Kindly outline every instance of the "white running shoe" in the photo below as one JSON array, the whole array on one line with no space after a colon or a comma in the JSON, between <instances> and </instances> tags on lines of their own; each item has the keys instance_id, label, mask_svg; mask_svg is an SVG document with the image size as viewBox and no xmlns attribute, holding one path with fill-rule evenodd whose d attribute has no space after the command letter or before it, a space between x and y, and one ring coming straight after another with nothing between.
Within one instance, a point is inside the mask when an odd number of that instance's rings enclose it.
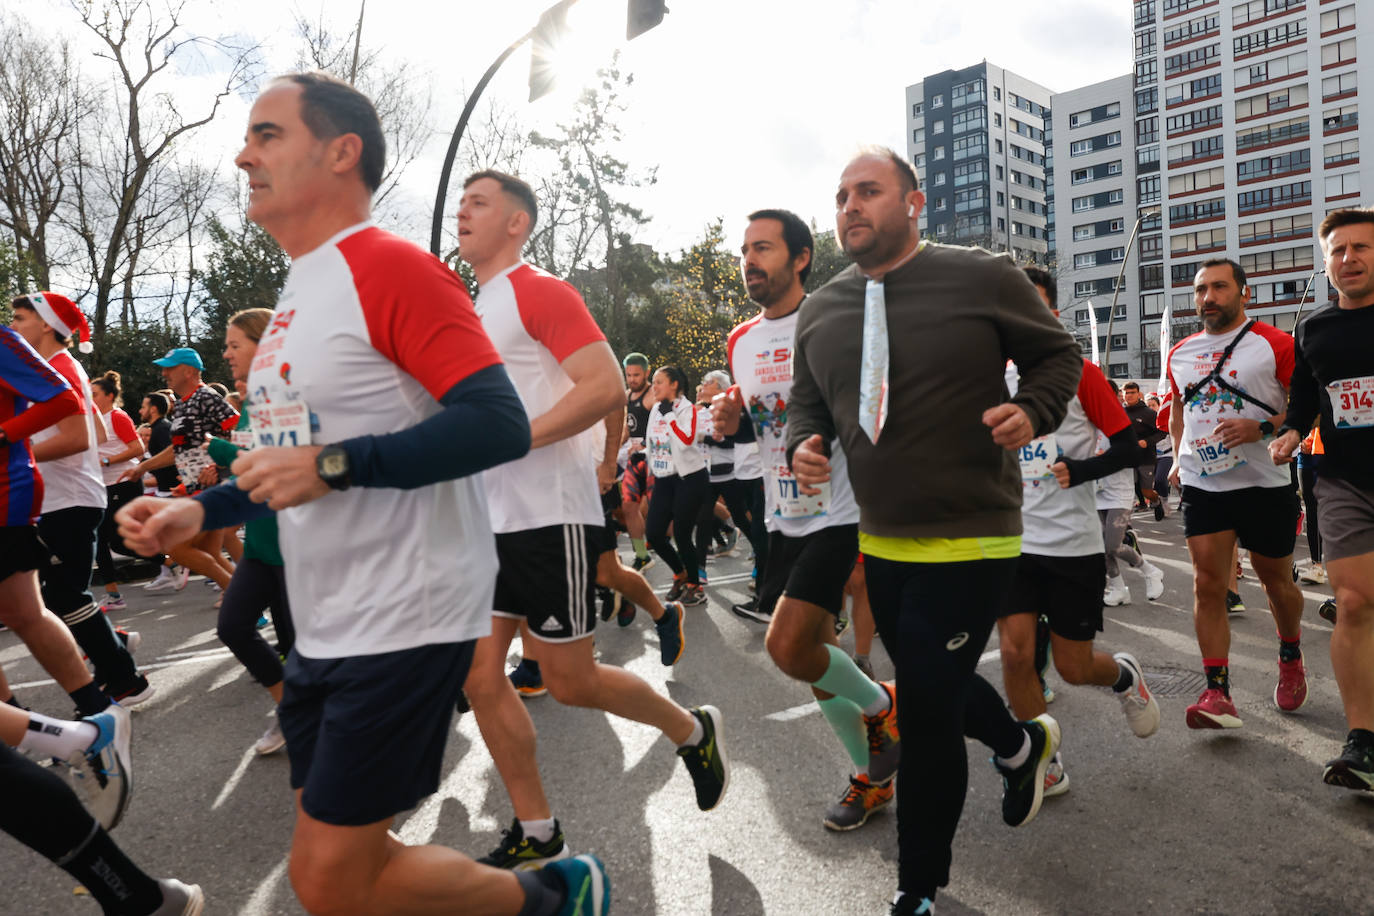
<instances>
[{"instance_id":1,"label":"white running shoe","mask_svg":"<svg viewBox=\"0 0 1374 916\"><path fill-rule=\"evenodd\" d=\"M1298 572L1301 583L1321 585L1328 583L1328 577L1322 565L1318 563L1312 563Z\"/></svg>"},{"instance_id":2,"label":"white running shoe","mask_svg":"<svg viewBox=\"0 0 1374 916\"><path fill-rule=\"evenodd\" d=\"M1046 771L1044 782L1043 796L1047 798L1067 794L1070 785L1069 778L1063 767L1060 754L1056 753L1052 759Z\"/></svg>"},{"instance_id":3,"label":"white running shoe","mask_svg":"<svg viewBox=\"0 0 1374 916\"><path fill-rule=\"evenodd\" d=\"M185 588L189 580L190 571L188 567L180 566L174 574L174 587L176 591L180 591Z\"/></svg>"},{"instance_id":4,"label":"white running shoe","mask_svg":"<svg viewBox=\"0 0 1374 916\"><path fill-rule=\"evenodd\" d=\"M261 756L273 754L283 749L286 745L286 740L278 722L274 719L271 725L254 745L254 751Z\"/></svg>"},{"instance_id":5,"label":"white running shoe","mask_svg":"<svg viewBox=\"0 0 1374 916\"><path fill-rule=\"evenodd\" d=\"M1146 581L1146 594L1147 600L1154 601L1162 596L1164 589L1164 573L1146 559L1141 569Z\"/></svg>"},{"instance_id":6,"label":"white running shoe","mask_svg":"<svg viewBox=\"0 0 1374 916\"><path fill-rule=\"evenodd\" d=\"M98 737L86 750L76 753L67 761L72 788L88 810L106 830L113 829L119 822L130 799L132 787L130 745L131 741L131 719L128 711L115 703L102 712L81 720L96 726Z\"/></svg>"},{"instance_id":7,"label":"white running shoe","mask_svg":"<svg viewBox=\"0 0 1374 916\"><path fill-rule=\"evenodd\" d=\"M175 577L167 566L161 566L155 579L144 585L145 589L152 591L157 591L169 589L175 586Z\"/></svg>"},{"instance_id":8,"label":"white running shoe","mask_svg":"<svg viewBox=\"0 0 1374 916\"><path fill-rule=\"evenodd\" d=\"M1107 585L1103 597L1103 603L1107 606L1120 606L1130 603L1131 599L1129 590L1122 575L1107 579Z\"/></svg>"},{"instance_id":9,"label":"white running shoe","mask_svg":"<svg viewBox=\"0 0 1374 916\"><path fill-rule=\"evenodd\" d=\"M1133 733L1139 738L1148 738L1156 732L1161 720L1161 713L1157 703L1147 685L1143 672L1135 658L1128 653L1118 652L1113 657L1119 665L1130 672L1134 682L1126 691L1116 694Z\"/></svg>"},{"instance_id":10,"label":"white running shoe","mask_svg":"<svg viewBox=\"0 0 1374 916\"><path fill-rule=\"evenodd\" d=\"M204 895L199 885L187 885L175 879L164 879L157 881L164 901L150 916L202 916L204 904Z\"/></svg>"}]
</instances>

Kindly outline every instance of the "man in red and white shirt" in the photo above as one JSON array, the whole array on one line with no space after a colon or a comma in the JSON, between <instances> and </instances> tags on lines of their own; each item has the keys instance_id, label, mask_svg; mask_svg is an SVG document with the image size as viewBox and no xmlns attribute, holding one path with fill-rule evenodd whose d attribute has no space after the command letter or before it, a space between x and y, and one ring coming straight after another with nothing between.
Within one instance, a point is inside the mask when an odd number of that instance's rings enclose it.
<instances>
[{"instance_id":1,"label":"man in red and white shirt","mask_svg":"<svg viewBox=\"0 0 1374 916\"><path fill-rule=\"evenodd\" d=\"M1236 542L1249 551L1252 564L1266 592L1279 636L1279 678L1273 698L1280 711L1293 712L1306 703L1307 689L1300 645L1303 599L1291 573L1299 506L1289 469L1273 465L1266 444L1284 420L1294 359L1293 338L1268 324L1249 319L1244 310L1251 296L1242 267L1226 258L1205 261L1195 278L1195 303L1205 329L1184 339L1170 351L1166 366L1171 393L1169 422L1176 460L1169 482L1182 485L1184 527L1195 576L1195 627L1208 683L1198 702L1187 709L1186 721L1190 728L1239 728L1242 723L1230 696L1229 665L1230 630L1227 617L1226 596Z\"/></svg>"},{"instance_id":2,"label":"man in red and white shirt","mask_svg":"<svg viewBox=\"0 0 1374 916\"><path fill-rule=\"evenodd\" d=\"M530 421L531 450L525 458L485 472L499 561L491 636L480 640L464 690L515 808L515 820L498 848L480 861L502 867L526 867L568 855L561 831L544 794L536 763L534 725L505 672L505 658L518 630L539 642L538 659L547 689L560 703L597 708L656 727L678 748L696 784L698 807L710 811L724 794L728 775L719 737L720 713L710 705L687 711L631 672L596 662L591 638L596 616L593 588L603 514L595 471L605 442L592 428L621 405L620 366L580 296L570 285L521 261L520 254L538 218L535 197L528 183L505 173L484 170L467 178L457 218L460 256L473 267L480 289L475 308L510 374Z\"/></svg>"}]
</instances>

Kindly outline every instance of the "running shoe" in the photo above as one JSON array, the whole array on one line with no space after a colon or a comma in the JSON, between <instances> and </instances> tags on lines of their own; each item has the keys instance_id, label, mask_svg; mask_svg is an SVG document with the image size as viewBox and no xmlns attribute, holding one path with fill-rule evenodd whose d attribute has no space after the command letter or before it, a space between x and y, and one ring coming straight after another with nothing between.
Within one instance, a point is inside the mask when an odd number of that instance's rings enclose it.
<instances>
[{"instance_id":1,"label":"running shoe","mask_svg":"<svg viewBox=\"0 0 1374 916\"><path fill-rule=\"evenodd\" d=\"M683 630L683 616L682 605L677 602L667 602L661 618L655 622L655 628L659 636L661 661L664 666L674 666L680 658L685 646L685 638Z\"/></svg>"},{"instance_id":2,"label":"running shoe","mask_svg":"<svg viewBox=\"0 0 1374 916\"><path fill-rule=\"evenodd\" d=\"M1124 714L1134 734L1141 738L1148 738L1157 731L1161 718L1160 709L1147 684L1142 670L1136 659L1128 653L1118 652L1113 657L1117 664L1130 672L1133 682L1128 689L1117 694Z\"/></svg>"},{"instance_id":3,"label":"running shoe","mask_svg":"<svg viewBox=\"0 0 1374 916\"><path fill-rule=\"evenodd\" d=\"M121 686L108 685L104 690L112 700L126 708L138 705L152 698L156 692L156 688L152 686L145 676L136 674L132 680Z\"/></svg>"},{"instance_id":4,"label":"running shoe","mask_svg":"<svg viewBox=\"0 0 1374 916\"><path fill-rule=\"evenodd\" d=\"M868 739L868 771L870 782L876 785L887 785L896 774L900 759L901 749L897 713L897 702L894 682L880 682L878 686L887 694L889 701L888 709L876 715L863 717Z\"/></svg>"},{"instance_id":5,"label":"running shoe","mask_svg":"<svg viewBox=\"0 0 1374 916\"><path fill-rule=\"evenodd\" d=\"M630 626L634 621L637 609L635 605L627 599L622 598L616 617L616 620L619 627L624 628Z\"/></svg>"},{"instance_id":6,"label":"running shoe","mask_svg":"<svg viewBox=\"0 0 1374 916\"><path fill-rule=\"evenodd\" d=\"M680 597L680 601L683 606L698 606L705 603L707 599L702 585L694 584L687 584L682 591Z\"/></svg>"},{"instance_id":7,"label":"running shoe","mask_svg":"<svg viewBox=\"0 0 1374 916\"><path fill-rule=\"evenodd\" d=\"M162 894L162 904L149 916L199 916L203 913L204 897L202 890L198 885L187 885L175 879L162 879L157 882Z\"/></svg>"},{"instance_id":8,"label":"running shoe","mask_svg":"<svg viewBox=\"0 0 1374 916\"><path fill-rule=\"evenodd\" d=\"M1047 714L1043 714L1021 724L1032 741L1027 760L1021 766L1014 768L1003 767L994 756L993 765L1002 776L1004 785L1003 804L1003 821L1013 827L1023 826L1036 816L1043 800L1046 773L1052 759L1058 751L1062 739L1057 721Z\"/></svg>"},{"instance_id":9,"label":"running shoe","mask_svg":"<svg viewBox=\"0 0 1374 916\"><path fill-rule=\"evenodd\" d=\"M1361 791L1374 791L1374 747L1359 741L1352 735L1347 740L1340 756L1328 762L1323 771L1323 780L1326 784Z\"/></svg>"},{"instance_id":10,"label":"running shoe","mask_svg":"<svg viewBox=\"0 0 1374 916\"><path fill-rule=\"evenodd\" d=\"M665 601L675 601L681 599L684 591L688 585L685 571L681 573L674 574L673 583L665 597Z\"/></svg>"},{"instance_id":11,"label":"running shoe","mask_svg":"<svg viewBox=\"0 0 1374 916\"><path fill-rule=\"evenodd\" d=\"M1187 726L1194 729L1225 729L1240 728L1242 724L1231 698L1217 688L1208 688L1202 693L1197 702L1187 708L1185 719Z\"/></svg>"},{"instance_id":12,"label":"running shoe","mask_svg":"<svg viewBox=\"0 0 1374 916\"><path fill-rule=\"evenodd\" d=\"M582 854L577 856L550 863L545 870L556 873L565 885L567 892L563 905L557 910L555 916L606 916L609 912L611 896L610 882L602 862L594 855Z\"/></svg>"},{"instance_id":13,"label":"running shoe","mask_svg":"<svg viewBox=\"0 0 1374 916\"><path fill-rule=\"evenodd\" d=\"M1123 534L1123 543L1136 553L1140 553L1137 536L1133 528L1128 526L1126 530Z\"/></svg>"},{"instance_id":14,"label":"running shoe","mask_svg":"<svg viewBox=\"0 0 1374 916\"><path fill-rule=\"evenodd\" d=\"M1227 610L1228 614L1236 614L1246 612L1246 607L1241 597L1238 593L1228 589L1226 599Z\"/></svg>"},{"instance_id":15,"label":"running shoe","mask_svg":"<svg viewBox=\"0 0 1374 916\"><path fill-rule=\"evenodd\" d=\"M509 829L502 832L500 844L488 854L477 859L478 864L513 870L529 870L543 867L548 863L569 858L570 854L560 824L555 819L553 836L546 842L538 842L525 837L519 819L515 818Z\"/></svg>"},{"instance_id":16,"label":"running shoe","mask_svg":"<svg viewBox=\"0 0 1374 916\"><path fill-rule=\"evenodd\" d=\"M260 630L266 628L269 624L268 618L264 615L260 615L255 624L255 628Z\"/></svg>"},{"instance_id":17,"label":"running shoe","mask_svg":"<svg viewBox=\"0 0 1374 916\"><path fill-rule=\"evenodd\" d=\"M1131 597L1123 577L1119 576L1107 579L1107 585L1103 595L1103 605L1111 607L1120 606L1130 603Z\"/></svg>"},{"instance_id":18,"label":"running shoe","mask_svg":"<svg viewBox=\"0 0 1374 916\"><path fill-rule=\"evenodd\" d=\"M1056 695L1051 686L1043 678L1040 683L1044 700L1047 705L1055 701Z\"/></svg>"},{"instance_id":19,"label":"running shoe","mask_svg":"<svg viewBox=\"0 0 1374 916\"><path fill-rule=\"evenodd\" d=\"M188 567L180 566L173 575L173 587L176 591L180 591L184 589L189 581L190 571Z\"/></svg>"},{"instance_id":20,"label":"running shoe","mask_svg":"<svg viewBox=\"0 0 1374 916\"><path fill-rule=\"evenodd\" d=\"M655 565L655 561L651 555L646 554L644 557L635 557L631 565L633 570L641 573Z\"/></svg>"},{"instance_id":21,"label":"running shoe","mask_svg":"<svg viewBox=\"0 0 1374 916\"><path fill-rule=\"evenodd\" d=\"M1163 500L1155 503L1153 507L1154 515L1156 522L1161 521L1164 519L1166 512Z\"/></svg>"},{"instance_id":22,"label":"running shoe","mask_svg":"<svg viewBox=\"0 0 1374 916\"><path fill-rule=\"evenodd\" d=\"M1291 662L1279 661L1279 679L1274 691L1274 702L1279 709L1286 712L1295 712L1305 704L1308 696L1308 690L1305 675L1305 668L1301 657Z\"/></svg>"},{"instance_id":23,"label":"running shoe","mask_svg":"<svg viewBox=\"0 0 1374 916\"><path fill-rule=\"evenodd\" d=\"M1164 591L1164 575L1161 569L1146 561L1140 569L1145 578L1147 600L1154 601L1161 597Z\"/></svg>"},{"instance_id":24,"label":"running shoe","mask_svg":"<svg viewBox=\"0 0 1374 916\"><path fill-rule=\"evenodd\" d=\"M853 658L855 665L862 672L871 680L877 682L877 678L869 656L856 654Z\"/></svg>"},{"instance_id":25,"label":"running shoe","mask_svg":"<svg viewBox=\"0 0 1374 916\"><path fill-rule=\"evenodd\" d=\"M888 916L933 916L935 909L934 901L929 898L917 898L899 891L897 897L891 905Z\"/></svg>"},{"instance_id":26,"label":"running shoe","mask_svg":"<svg viewBox=\"0 0 1374 916\"><path fill-rule=\"evenodd\" d=\"M87 749L72 756L68 761L72 787L87 809L106 830L111 830L119 823L131 797L132 785L130 746L131 736L131 719L129 711L117 705L112 705L102 712L82 719L96 727L99 733L96 739Z\"/></svg>"},{"instance_id":27,"label":"running shoe","mask_svg":"<svg viewBox=\"0 0 1374 916\"><path fill-rule=\"evenodd\" d=\"M127 651L132 655L138 651L142 641L141 633L138 631L130 631L120 627L116 627L115 630L117 636L124 644Z\"/></svg>"},{"instance_id":28,"label":"running shoe","mask_svg":"<svg viewBox=\"0 0 1374 916\"><path fill-rule=\"evenodd\" d=\"M720 735L723 717L717 708L708 705L694 708L688 711L702 724L704 736L698 744L681 747L677 750L694 782L697 803L700 810L709 811L716 807L726 792L729 782L729 766Z\"/></svg>"},{"instance_id":29,"label":"running shoe","mask_svg":"<svg viewBox=\"0 0 1374 916\"><path fill-rule=\"evenodd\" d=\"M866 823L870 816L888 806L894 798L895 785L891 783L884 786L877 786L870 783L866 774L859 774L849 778L850 784L843 797L828 810L823 820L824 826L834 831L846 831L855 829Z\"/></svg>"},{"instance_id":30,"label":"running shoe","mask_svg":"<svg viewBox=\"0 0 1374 916\"><path fill-rule=\"evenodd\" d=\"M843 609L836 617L834 623L835 634L837 638L841 637L849 628L851 624L851 619L843 613Z\"/></svg>"},{"instance_id":31,"label":"running shoe","mask_svg":"<svg viewBox=\"0 0 1374 916\"><path fill-rule=\"evenodd\" d=\"M1321 585L1327 584L1328 578L1323 566L1319 563L1311 563L1299 572L1299 578L1302 583Z\"/></svg>"},{"instance_id":32,"label":"running shoe","mask_svg":"<svg viewBox=\"0 0 1374 916\"><path fill-rule=\"evenodd\" d=\"M1320 617L1333 625L1336 623L1337 611L1336 603L1334 599L1327 599L1319 606L1318 613Z\"/></svg>"},{"instance_id":33,"label":"running shoe","mask_svg":"<svg viewBox=\"0 0 1374 916\"><path fill-rule=\"evenodd\" d=\"M1063 767L1060 755L1056 753L1052 759L1046 771L1044 782L1043 797L1047 798L1066 794L1070 786L1069 778Z\"/></svg>"},{"instance_id":34,"label":"running shoe","mask_svg":"<svg viewBox=\"0 0 1374 916\"><path fill-rule=\"evenodd\" d=\"M761 623L768 624L772 618L772 614L761 611L758 606L758 600L756 596L745 602L732 605L732 612L739 617Z\"/></svg>"},{"instance_id":35,"label":"running shoe","mask_svg":"<svg viewBox=\"0 0 1374 916\"><path fill-rule=\"evenodd\" d=\"M732 555L738 541L739 533L738 528L732 527L725 532L724 543L719 545L716 549L711 552L711 557L724 557Z\"/></svg>"},{"instance_id":36,"label":"running shoe","mask_svg":"<svg viewBox=\"0 0 1374 916\"><path fill-rule=\"evenodd\" d=\"M698 572L698 585L705 587L708 583L708 576L705 567L699 567Z\"/></svg>"},{"instance_id":37,"label":"running shoe","mask_svg":"<svg viewBox=\"0 0 1374 916\"><path fill-rule=\"evenodd\" d=\"M621 600L620 593L603 586L596 586L600 607L599 617L602 622L607 622L618 613Z\"/></svg>"},{"instance_id":38,"label":"running shoe","mask_svg":"<svg viewBox=\"0 0 1374 916\"><path fill-rule=\"evenodd\" d=\"M157 576L151 581L144 585L145 589L151 591L158 591L170 589L175 587L176 577L167 566L161 566Z\"/></svg>"},{"instance_id":39,"label":"running shoe","mask_svg":"<svg viewBox=\"0 0 1374 916\"><path fill-rule=\"evenodd\" d=\"M274 719L273 723L255 743L253 749L257 755L262 756L270 755L278 752L285 748L286 740L279 723Z\"/></svg>"},{"instance_id":40,"label":"running shoe","mask_svg":"<svg viewBox=\"0 0 1374 916\"><path fill-rule=\"evenodd\" d=\"M127 609L127 604L121 595L111 595L107 593L106 597L102 601L100 605L100 610L105 613Z\"/></svg>"},{"instance_id":41,"label":"running shoe","mask_svg":"<svg viewBox=\"0 0 1374 916\"><path fill-rule=\"evenodd\" d=\"M547 693L538 664L527 659L523 659L510 673L508 677L512 685L523 698L532 698L542 696Z\"/></svg>"}]
</instances>

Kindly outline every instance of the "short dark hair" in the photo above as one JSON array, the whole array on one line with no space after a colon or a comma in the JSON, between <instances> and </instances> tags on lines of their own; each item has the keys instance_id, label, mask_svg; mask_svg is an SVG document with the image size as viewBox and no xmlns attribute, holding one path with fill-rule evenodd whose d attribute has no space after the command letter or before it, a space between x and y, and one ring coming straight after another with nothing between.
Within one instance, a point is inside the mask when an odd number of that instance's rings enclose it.
<instances>
[{"instance_id":1,"label":"short dark hair","mask_svg":"<svg viewBox=\"0 0 1374 916\"><path fill-rule=\"evenodd\" d=\"M860 148L858 156L870 156L887 159L892 163L904 185L904 193L920 190L919 178L912 164L889 147L878 145L867 145Z\"/></svg>"},{"instance_id":2,"label":"short dark hair","mask_svg":"<svg viewBox=\"0 0 1374 916\"><path fill-rule=\"evenodd\" d=\"M538 213L536 197L531 186L523 180L511 174L492 169L485 169L472 174L466 178L463 185L465 189L478 180L489 179L495 181L500 185L503 192L514 198L523 210L529 215L531 232L537 223Z\"/></svg>"},{"instance_id":3,"label":"short dark hair","mask_svg":"<svg viewBox=\"0 0 1374 916\"><path fill-rule=\"evenodd\" d=\"M1139 391L1140 387L1138 383L1134 381L1127 381L1122 387L1123 390L1132 390Z\"/></svg>"},{"instance_id":4,"label":"short dark hair","mask_svg":"<svg viewBox=\"0 0 1374 916\"><path fill-rule=\"evenodd\" d=\"M1238 288L1243 289L1247 286L1247 278L1244 269L1234 260L1227 258L1211 258L1202 262L1199 271L1210 267L1223 266L1229 266L1231 269Z\"/></svg>"},{"instance_id":5,"label":"short dark hair","mask_svg":"<svg viewBox=\"0 0 1374 916\"><path fill-rule=\"evenodd\" d=\"M1324 243L1329 234L1336 229L1349 225L1362 224L1374 224L1374 207L1362 207L1360 208L1346 208L1333 211L1326 216L1319 226L1318 237Z\"/></svg>"},{"instance_id":6,"label":"short dark hair","mask_svg":"<svg viewBox=\"0 0 1374 916\"><path fill-rule=\"evenodd\" d=\"M1044 290L1048 298L1051 309L1057 309L1057 286L1048 270L1032 265L1026 265L1022 269L1030 281L1036 286Z\"/></svg>"},{"instance_id":7,"label":"short dark hair","mask_svg":"<svg viewBox=\"0 0 1374 916\"><path fill-rule=\"evenodd\" d=\"M329 140L350 133L357 135L363 143L358 168L366 185L373 194L379 189L385 171L386 143L379 117L370 99L350 84L327 73L314 71L288 74L277 78L277 82L290 82L301 87L301 118L316 139Z\"/></svg>"},{"instance_id":8,"label":"short dark hair","mask_svg":"<svg viewBox=\"0 0 1374 916\"><path fill-rule=\"evenodd\" d=\"M24 309L39 314L37 308L28 294L22 294L11 301L11 310ZM56 327L49 325L53 332L56 340L60 344L66 345L70 342L70 337L61 333Z\"/></svg>"},{"instance_id":9,"label":"short dark hair","mask_svg":"<svg viewBox=\"0 0 1374 916\"><path fill-rule=\"evenodd\" d=\"M166 396L158 392L155 392L144 395L150 406L157 410L160 415L165 417L169 410L170 406L170 402Z\"/></svg>"},{"instance_id":10,"label":"short dark hair","mask_svg":"<svg viewBox=\"0 0 1374 916\"><path fill-rule=\"evenodd\" d=\"M772 219L781 223L783 239L788 248L789 258L796 259L804 249L814 257L814 239L809 228L801 218L791 211L783 209L760 209L749 214L747 219L751 222L761 219ZM811 271L810 259L799 275L801 282L805 283Z\"/></svg>"}]
</instances>

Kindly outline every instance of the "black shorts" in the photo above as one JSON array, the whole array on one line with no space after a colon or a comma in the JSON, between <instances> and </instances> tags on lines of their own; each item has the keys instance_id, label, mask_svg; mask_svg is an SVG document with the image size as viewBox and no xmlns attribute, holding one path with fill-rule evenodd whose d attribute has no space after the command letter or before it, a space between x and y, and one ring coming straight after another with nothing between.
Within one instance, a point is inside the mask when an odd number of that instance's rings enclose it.
<instances>
[{"instance_id":1,"label":"black shorts","mask_svg":"<svg viewBox=\"0 0 1374 916\"><path fill-rule=\"evenodd\" d=\"M1189 486L1183 486L1182 503L1185 538L1234 530L1242 548L1265 557L1278 559L1290 556L1294 552L1300 508L1298 496L1292 484L1276 487L1253 487L1216 492Z\"/></svg>"},{"instance_id":2,"label":"black shorts","mask_svg":"<svg viewBox=\"0 0 1374 916\"><path fill-rule=\"evenodd\" d=\"M782 595L816 605L838 616L842 608L844 587L858 558L858 524L830 526L801 537L792 537L776 532L769 532L767 560L758 585L758 610L771 614Z\"/></svg>"},{"instance_id":3,"label":"black shorts","mask_svg":"<svg viewBox=\"0 0 1374 916\"><path fill-rule=\"evenodd\" d=\"M0 527L0 582L16 573L32 571L45 567L49 562L52 555L38 534L36 525Z\"/></svg>"},{"instance_id":4,"label":"black shorts","mask_svg":"<svg viewBox=\"0 0 1374 916\"><path fill-rule=\"evenodd\" d=\"M597 618L594 599L595 570L606 536L604 526L566 524L495 535L499 567L492 611L495 616L525 620L531 635L548 642L567 642L591 636Z\"/></svg>"},{"instance_id":5,"label":"black shorts","mask_svg":"<svg viewBox=\"0 0 1374 916\"><path fill-rule=\"evenodd\" d=\"M452 713L471 664L475 641L430 645L373 655L330 659L308 659L293 651L286 662L283 699L278 709L278 721L287 740L291 787L302 790L301 804L308 816L335 826L361 826L385 820L411 808L437 790Z\"/></svg>"},{"instance_id":6,"label":"black shorts","mask_svg":"<svg viewBox=\"0 0 1374 916\"><path fill-rule=\"evenodd\" d=\"M1065 639L1076 641L1091 641L1103 628L1103 597L1106 584L1105 554L1066 557L1022 554L1018 561L1014 585L1008 603L998 616L1003 617L1023 613L1046 615L1052 632Z\"/></svg>"},{"instance_id":7,"label":"black shorts","mask_svg":"<svg viewBox=\"0 0 1374 916\"><path fill-rule=\"evenodd\" d=\"M619 479L612 487L601 495L601 504L604 515L604 525L599 529L590 532L593 541L592 560L594 567L601 553L617 549L619 528L613 516L614 511L622 505Z\"/></svg>"}]
</instances>

